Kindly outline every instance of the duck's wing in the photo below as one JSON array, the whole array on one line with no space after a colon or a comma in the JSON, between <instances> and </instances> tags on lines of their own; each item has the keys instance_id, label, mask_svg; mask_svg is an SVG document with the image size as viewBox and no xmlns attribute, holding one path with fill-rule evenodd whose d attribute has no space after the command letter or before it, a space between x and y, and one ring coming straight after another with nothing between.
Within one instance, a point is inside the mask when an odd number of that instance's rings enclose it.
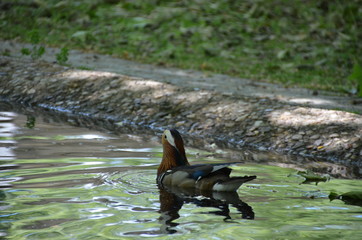
<instances>
[{"instance_id":1,"label":"duck's wing","mask_svg":"<svg viewBox=\"0 0 362 240\"><path fill-rule=\"evenodd\" d=\"M200 164L189 166L182 166L171 169L165 172L158 177L158 183L162 186L172 186L184 188L190 188L194 187L202 189L214 190L221 191L233 191L237 189L242 183L252 180L256 178L256 176L234 177L230 177L231 169L227 167L237 163L222 163L220 164Z\"/></svg>"},{"instance_id":2,"label":"duck's wing","mask_svg":"<svg viewBox=\"0 0 362 240\"><path fill-rule=\"evenodd\" d=\"M221 164L200 164L189 166L185 166L179 167L175 169L172 169L172 172L181 171L188 173L188 177L193 179L196 181L202 179L202 178L211 176L217 174L223 175L227 177L231 174L231 169L227 167L233 164L231 163L223 163Z\"/></svg>"}]
</instances>

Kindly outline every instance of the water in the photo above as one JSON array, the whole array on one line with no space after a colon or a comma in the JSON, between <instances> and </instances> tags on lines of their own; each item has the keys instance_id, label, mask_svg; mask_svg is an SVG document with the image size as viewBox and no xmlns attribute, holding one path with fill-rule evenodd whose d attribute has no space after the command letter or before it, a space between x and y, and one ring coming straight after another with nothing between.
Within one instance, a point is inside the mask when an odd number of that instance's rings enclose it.
<instances>
[{"instance_id":1,"label":"water","mask_svg":"<svg viewBox=\"0 0 362 240\"><path fill-rule=\"evenodd\" d=\"M106 132L71 126L48 118L36 117L32 114L15 114L12 110L0 105L0 144L0 238L7 239L137 239L144 237L164 239L267 239L360 239L362 235L362 210L360 206L347 205L338 200L330 202L327 197L331 189L340 193L361 189L361 180L335 179L317 184L300 184L304 179L295 175L296 170L274 166L249 163L233 167L235 175L258 175L257 179L241 187L237 194L228 194L214 193L208 196L194 196L191 192L180 191L174 192L160 191L155 184L155 174L162 154L159 139L148 136L125 134L114 135ZM222 162L228 159L215 159L205 152L187 148L190 162Z\"/></svg>"}]
</instances>

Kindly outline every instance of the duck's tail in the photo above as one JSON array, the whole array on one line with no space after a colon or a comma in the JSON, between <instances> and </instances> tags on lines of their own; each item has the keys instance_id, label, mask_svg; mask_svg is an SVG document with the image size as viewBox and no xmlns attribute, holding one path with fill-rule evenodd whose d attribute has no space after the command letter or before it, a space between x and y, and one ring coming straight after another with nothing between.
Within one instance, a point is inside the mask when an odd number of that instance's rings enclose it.
<instances>
[{"instance_id":1,"label":"duck's tail","mask_svg":"<svg viewBox=\"0 0 362 240\"><path fill-rule=\"evenodd\" d=\"M242 177L231 177L230 179L220 182L216 183L213 187L213 190L216 191L236 191L243 183L256 179L256 176L246 176Z\"/></svg>"}]
</instances>

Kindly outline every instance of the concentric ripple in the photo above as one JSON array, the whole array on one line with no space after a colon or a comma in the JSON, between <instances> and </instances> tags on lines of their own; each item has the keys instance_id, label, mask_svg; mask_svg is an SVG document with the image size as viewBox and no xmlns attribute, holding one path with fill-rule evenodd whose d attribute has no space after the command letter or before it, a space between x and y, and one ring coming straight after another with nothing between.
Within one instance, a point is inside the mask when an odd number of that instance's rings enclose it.
<instances>
[{"instance_id":1,"label":"concentric ripple","mask_svg":"<svg viewBox=\"0 0 362 240\"><path fill-rule=\"evenodd\" d=\"M123 189L129 193L153 192L158 192L157 185L155 179L155 173L156 173L155 169L141 169L137 168L137 169L128 170L120 172L107 173L102 175L102 179L108 184L112 185L115 188L119 189Z\"/></svg>"}]
</instances>

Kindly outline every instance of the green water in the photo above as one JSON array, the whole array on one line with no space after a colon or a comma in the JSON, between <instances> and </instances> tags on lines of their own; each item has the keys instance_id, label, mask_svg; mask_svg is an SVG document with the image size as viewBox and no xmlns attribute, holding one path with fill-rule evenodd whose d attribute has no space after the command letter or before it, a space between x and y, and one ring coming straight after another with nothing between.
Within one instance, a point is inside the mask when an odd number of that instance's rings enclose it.
<instances>
[{"instance_id":1,"label":"green water","mask_svg":"<svg viewBox=\"0 0 362 240\"><path fill-rule=\"evenodd\" d=\"M361 180L335 179L317 184L300 184L304 179L295 175L296 169L247 163L233 167L233 175L258 175L257 179L242 186L236 195L214 194L210 196L196 196L183 192L160 192L155 183L156 168L160 161L161 147L158 139L146 136L118 135L75 127L60 123L2 111L0 115L0 239L139 239L145 237L163 239L362 239L362 208L358 206L348 205L339 200L329 202L328 195L331 190L341 193L361 189ZM220 162L228 160L208 157L207 153L194 149L187 149L190 162Z\"/></svg>"}]
</instances>

